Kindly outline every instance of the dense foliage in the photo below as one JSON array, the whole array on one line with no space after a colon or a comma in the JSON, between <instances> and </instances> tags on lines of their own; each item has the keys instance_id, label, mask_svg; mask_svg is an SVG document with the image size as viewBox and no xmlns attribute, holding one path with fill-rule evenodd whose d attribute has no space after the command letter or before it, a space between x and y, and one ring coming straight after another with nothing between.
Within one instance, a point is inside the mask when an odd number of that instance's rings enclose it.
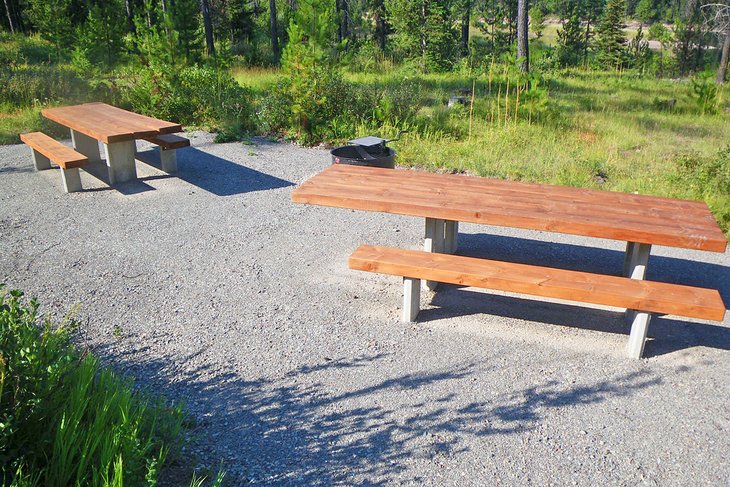
<instances>
[{"instance_id":1,"label":"dense foliage","mask_svg":"<svg viewBox=\"0 0 730 487\"><path fill-rule=\"evenodd\" d=\"M94 356L82 353L72 345L69 334L75 324L68 320L56 328L45 318L39 327L38 304L35 300L25 300L19 291L6 292L0 287L0 478L6 486L49 486L92 485L97 486L154 485L171 448L176 448L184 417L178 407L169 407L162 399L144 396L135 391L131 382L102 367Z\"/></svg>"}]
</instances>

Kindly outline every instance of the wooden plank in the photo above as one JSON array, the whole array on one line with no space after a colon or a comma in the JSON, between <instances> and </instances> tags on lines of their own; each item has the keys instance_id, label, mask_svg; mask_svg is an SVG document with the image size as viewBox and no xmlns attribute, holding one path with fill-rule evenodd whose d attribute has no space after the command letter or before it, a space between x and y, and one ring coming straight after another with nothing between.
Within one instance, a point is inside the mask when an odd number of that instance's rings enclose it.
<instances>
[{"instance_id":1,"label":"wooden plank","mask_svg":"<svg viewBox=\"0 0 730 487\"><path fill-rule=\"evenodd\" d=\"M46 109L42 111L42 115L46 118L74 130L107 144L127 140L131 140L135 137L133 131L121 127L108 121L102 120L93 121L88 119L86 115L82 115L71 107L60 107L58 108Z\"/></svg>"},{"instance_id":2,"label":"wooden plank","mask_svg":"<svg viewBox=\"0 0 730 487\"><path fill-rule=\"evenodd\" d=\"M189 139L172 134L162 134L157 136L151 137L145 137L144 140L152 143L162 147L165 149L177 149L191 146L190 145L190 140Z\"/></svg>"},{"instance_id":3,"label":"wooden plank","mask_svg":"<svg viewBox=\"0 0 730 487\"><path fill-rule=\"evenodd\" d=\"M451 188L443 190L439 188L413 186L415 185L402 186L391 184L385 185L380 181L370 181L366 184L352 184L345 181L332 181L328 179L317 181L317 191L328 190L332 195L342 193L352 196L358 194L369 199L374 196L379 199L393 201L405 199L409 201L415 198L422 198L427 192L434 205L447 206L454 202L463 207L483 208L485 204L491 207L497 206L504 211L523 211L540 212L557 219L563 214L572 216L603 220L609 222L614 220L627 225L634 223L641 225L663 226L674 229L679 221L683 227L689 229L712 230L718 226L709 210L704 213L687 211L681 212L650 208L632 209L621 206L600 205L595 202L565 201L555 201L547 197L540 198L532 197L514 196L505 192L485 194Z\"/></svg>"},{"instance_id":4,"label":"wooden plank","mask_svg":"<svg viewBox=\"0 0 730 487\"><path fill-rule=\"evenodd\" d=\"M35 132L20 135L21 141L28 145L58 165L65 169L69 169L81 167L88 163L88 158L41 132Z\"/></svg>"},{"instance_id":5,"label":"wooden plank","mask_svg":"<svg viewBox=\"0 0 730 487\"><path fill-rule=\"evenodd\" d=\"M418 279L424 279L447 283L610 306L643 311L719 321L724 319L725 307L719 292L715 290L574 271L498 261L419 251L361 245L349 258L349 267L353 269Z\"/></svg>"},{"instance_id":6,"label":"wooden plank","mask_svg":"<svg viewBox=\"0 0 730 487\"><path fill-rule=\"evenodd\" d=\"M156 119L128 111L102 103L87 103L87 104L47 109L42 111L43 116L49 119L108 144L121 141L153 136L164 133L182 132L182 125L174 123Z\"/></svg>"},{"instance_id":7,"label":"wooden plank","mask_svg":"<svg viewBox=\"0 0 730 487\"><path fill-rule=\"evenodd\" d=\"M661 245L725 252L727 241L705 202L682 200L604 191L516 182L456 175L448 175L344 165L334 165L304 183L291 194L293 202L357 209L548 231Z\"/></svg>"}]
</instances>

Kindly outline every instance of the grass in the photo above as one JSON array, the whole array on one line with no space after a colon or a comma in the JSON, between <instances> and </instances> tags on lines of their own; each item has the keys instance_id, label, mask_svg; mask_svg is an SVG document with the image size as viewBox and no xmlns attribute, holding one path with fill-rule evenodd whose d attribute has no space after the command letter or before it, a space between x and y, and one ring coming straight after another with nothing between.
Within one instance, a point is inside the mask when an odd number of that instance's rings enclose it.
<instances>
[{"instance_id":1,"label":"grass","mask_svg":"<svg viewBox=\"0 0 730 487\"><path fill-rule=\"evenodd\" d=\"M133 485L154 485L171 451L179 446L184 417L180 408L166 403L162 398L149 396L135 390L132 382L101 366L95 356L79 352L71 342L71 333L75 325L73 321L66 320L59 326L53 326L47 318L39 326L38 303L34 300L25 300L21 291L7 292L0 286L0 478L3 486L55 486L78 485L110 486Z\"/></svg>"}]
</instances>

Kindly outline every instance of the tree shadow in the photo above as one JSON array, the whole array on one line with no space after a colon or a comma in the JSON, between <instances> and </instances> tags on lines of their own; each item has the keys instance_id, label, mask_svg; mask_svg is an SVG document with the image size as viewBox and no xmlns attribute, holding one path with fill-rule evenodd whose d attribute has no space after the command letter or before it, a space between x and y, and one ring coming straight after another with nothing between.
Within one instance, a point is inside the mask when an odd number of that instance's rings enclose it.
<instances>
[{"instance_id":1,"label":"tree shadow","mask_svg":"<svg viewBox=\"0 0 730 487\"><path fill-rule=\"evenodd\" d=\"M102 345L95 352L158 392L172 390L174 400L184 399L203 421L198 426L208 442L209 463L217 462L215 457L230 453L224 464L232 483L319 485L351 484L386 485L396 477L409 484L425 480L406 466L415 459L437 460L469 452L472 438L517 434L534 429L554 410L601 402L613 397L627 397L662 383L661 378L647 370L617 375L605 380L580 385L549 379L514 387L499 380L500 367L467 362L447 369L396 373L363 386L359 376L364 368L376 367L387 372L386 364L394 359L388 354L360 355L301 366L272 378L243 379L237 374L208 363L194 368L184 365L195 360L196 354L140 360L145 349L126 355ZM501 385L497 388L480 388L476 398L470 384L477 381ZM334 376L337 381L336 389L326 384ZM459 394L466 386L469 395Z\"/></svg>"},{"instance_id":2,"label":"tree shadow","mask_svg":"<svg viewBox=\"0 0 730 487\"><path fill-rule=\"evenodd\" d=\"M295 186L292 182L269 175L200 150L194 147L190 147L177 150L177 160L178 170L173 176L183 180L199 188L218 196L228 196L246 193ZM136 159L161 170L159 149L154 148L136 153Z\"/></svg>"}]
</instances>

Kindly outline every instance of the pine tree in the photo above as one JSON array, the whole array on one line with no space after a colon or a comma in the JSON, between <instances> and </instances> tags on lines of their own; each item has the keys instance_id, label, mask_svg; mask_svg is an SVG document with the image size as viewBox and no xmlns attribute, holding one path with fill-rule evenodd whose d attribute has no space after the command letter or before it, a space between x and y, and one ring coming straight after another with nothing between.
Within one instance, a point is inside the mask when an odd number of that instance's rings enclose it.
<instances>
[{"instance_id":1,"label":"pine tree","mask_svg":"<svg viewBox=\"0 0 730 487\"><path fill-rule=\"evenodd\" d=\"M189 63L196 59L199 52L202 47L202 42L200 18L200 6L197 0L176 0L171 7L171 16L174 27L177 32L179 45L185 54L186 60Z\"/></svg>"},{"instance_id":2,"label":"pine tree","mask_svg":"<svg viewBox=\"0 0 730 487\"><path fill-rule=\"evenodd\" d=\"M597 61L604 67L618 68L625 63L626 39L622 30L623 24L623 17L626 7L625 0L608 0L604 14L598 26L595 47L597 54Z\"/></svg>"},{"instance_id":3,"label":"pine tree","mask_svg":"<svg viewBox=\"0 0 730 487\"><path fill-rule=\"evenodd\" d=\"M81 30L80 40L76 41L78 45L84 45L89 60L93 62L103 62L109 69L117 63L124 48L124 37L127 28L127 24L118 20L125 17L125 7L121 0L108 0L98 3L91 7L85 24Z\"/></svg>"},{"instance_id":4,"label":"pine tree","mask_svg":"<svg viewBox=\"0 0 730 487\"><path fill-rule=\"evenodd\" d=\"M70 41L73 31L69 9L70 5L70 0L31 0L28 15L33 24L42 37L55 46L57 57L60 57L62 50L70 45Z\"/></svg>"},{"instance_id":5,"label":"pine tree","mask_svg":"<svg viewBox=\"0 0 730 487\"><path fill-rule=\"evenodd\" d=\"M567 5L567 19L563 24L563 28L558 31L558 47L557 52L559 63L563 66L574 66L579 64L584 48L584 33L581 24L581 5L579 1L573 0Z\"/></svg>"}]
</instances>

